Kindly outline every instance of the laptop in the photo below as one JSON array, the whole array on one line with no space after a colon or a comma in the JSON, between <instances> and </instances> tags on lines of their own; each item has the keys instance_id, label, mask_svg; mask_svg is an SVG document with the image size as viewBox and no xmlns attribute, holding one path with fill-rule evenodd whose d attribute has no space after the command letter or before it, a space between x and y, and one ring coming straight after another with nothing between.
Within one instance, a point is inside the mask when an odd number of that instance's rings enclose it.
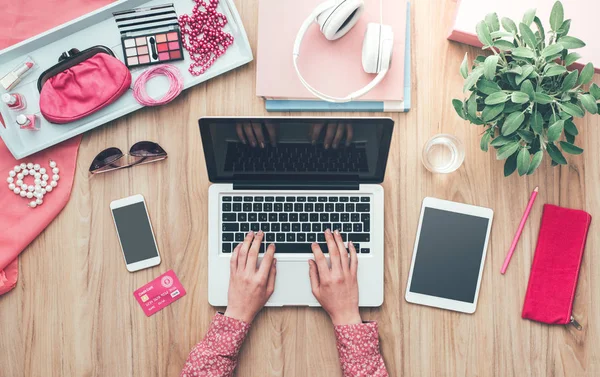
<instances>
[{"instance_id":1,"label":"laptop","mask_svg":"<svg viewBox=\"0 0 600 377\"><path fill-rule=\"evenodd\" d=\"M310 244L318 242L324 253L328 252L323 231L339 229L345 241L350 240L357 246L358 256L359 305L363 307L378 307L384 302L384 194L382 186L388 157L394 122L390 118L230 117L204 117L198 120L210 183L208 202L209 211L208 260L208 300L212 306L227 306L227 299L231 253L249 230L265 232L265 241L260 250L261 255L269 243L276 243L277 275L275 291L266 306L320 306L311 291L308 260L313 257Z\"/></svg>"}]
</instances>

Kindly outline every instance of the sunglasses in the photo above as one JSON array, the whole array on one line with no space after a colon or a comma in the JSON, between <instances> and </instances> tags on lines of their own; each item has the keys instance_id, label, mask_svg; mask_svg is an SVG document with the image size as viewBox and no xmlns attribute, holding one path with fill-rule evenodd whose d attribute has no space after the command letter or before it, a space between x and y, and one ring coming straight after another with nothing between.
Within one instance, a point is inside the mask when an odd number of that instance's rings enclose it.
<instances>
[{"instance_id":1,"label":"sunglasses","mask_svg":"<svg viewBox=\"0 0 600 377\"><path fill-rule=\"evenodd\" d=\"M142 141L134 144L130 149L126 156L119 148L114 147L108 148L99 153L94 159L89 169L90 174L97 174L134 166L163 160L167 158L167 152L161 146L154 142L146 141Z\"/></svg>"}]
</instances>

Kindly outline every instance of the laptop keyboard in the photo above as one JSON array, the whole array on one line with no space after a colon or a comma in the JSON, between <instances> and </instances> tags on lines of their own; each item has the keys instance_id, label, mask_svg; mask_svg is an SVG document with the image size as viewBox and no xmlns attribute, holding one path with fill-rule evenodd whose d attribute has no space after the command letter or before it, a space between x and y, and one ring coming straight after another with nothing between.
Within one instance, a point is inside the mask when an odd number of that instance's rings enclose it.
<instances>
[{"instance_id":1,"label":"laptop keyboard","mask_svg":"<svg viewBox=\"0 0 600 377\"><path fill-rule=\"evenodd\" d=\"M335 172L362 173L368 172L368 160L366 150L366 143L353 143L349 146L342 149L325 148L320 144L313 145L309 143L280 143L275 146L267 145L263 148L254 148L249 145L238 142L228 142L224 169L228 172L310 172L314 173Z\"/></svg>"},{"instance_id":2,"label":"laptop keyboard","mask_svg":"<svg viewBox=\"0 0 600 377\"><path fill-rule=\"evenodd\" d=\"M304 195L282 196L260 196L226 195L221 197L222 223L222 253L230 253L244 238L250 230L257 232L261 230L266 234L266 244L276 243L276 253L311 253L311 243L317 242L325 254L328 250L323 232L327 229L340 231L344 241L352 241L360 254L370 254L370 248L363 244L370 242L371 205L369 196L320 196ZM264 241L259 252L264 253Z\"/></svg>"}]
</instances>

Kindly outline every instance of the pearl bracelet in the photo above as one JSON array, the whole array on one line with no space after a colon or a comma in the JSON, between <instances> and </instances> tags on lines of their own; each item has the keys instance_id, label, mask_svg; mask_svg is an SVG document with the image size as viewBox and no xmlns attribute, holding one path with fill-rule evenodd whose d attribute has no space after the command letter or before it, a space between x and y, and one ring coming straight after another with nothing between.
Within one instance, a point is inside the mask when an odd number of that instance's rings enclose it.
<instances>
[{"instance_id":1,"label":"pearl bracelet","mask_svg":"<svg viewBox=\"0 0 600 377\"><path fill-rule=\"evenodd\" d=\"M27 163L23 163L14 166L13 170L9 171L9 175L7 179L9 189L15 194L28 199L34 199L28 203L28 207L35 208L43 203L43 199L46 194L51 192L58 184L60 178L59 173L59 169L55 161L49 160L49 171L39 165L31 162ZM32 185L24 182L27 176L31 176L34 180Z\"/></svg>"}]
</instances>

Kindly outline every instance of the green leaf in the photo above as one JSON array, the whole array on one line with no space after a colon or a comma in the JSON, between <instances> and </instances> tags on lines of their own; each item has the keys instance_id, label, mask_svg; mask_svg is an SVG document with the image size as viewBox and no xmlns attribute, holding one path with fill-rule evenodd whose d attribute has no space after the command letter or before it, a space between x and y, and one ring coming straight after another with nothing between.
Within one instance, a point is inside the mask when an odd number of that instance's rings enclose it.
<instances>
[{"instance_id":1,"label":"green leaf","mask_svg":"<svg viewBox=\"0 0 600 377\"><path fill-rule=\"evenodd\" d=\"M592 79L594 74L594 67L592 63L587 63L584 67L581 72L579 77L578 84L581 85L589 83Z\"/></svg>"},{"instance_id":2,"label":"green leaf","mask_svg":"<svg viewBox=\"0 0 600 377\"><path fill-rule=\"evenodd\" d=\"M523 23L527 26L530 26L533 21L535 17L536 9L530 9L526 11L523 17L522 22Z\"/></svg>"},{"instance_id":3,"label":"green leaf","mask_svg":"<svg viewBox=\"0 0 600 377\"><path fill-rule=\"evenodd\" d=\"M590 94L597 100L600 100L600 88L597 84L593 83L592 83L589 89Z\"/></svg>"},{"instance_id":4,"label":"green leaf","mask_svg":"<svg viewBox=\"0 0 600 377\"><path fill-rule=\"evenodd\" d=\"M484 76L489 80L493 80L495 76L496 72L496 67L498 63L499 59L499 55L489 55L484 62L484 66L483 68L484 72Z\"/></svg>"},{"instance_id":5,"label":"green leaf","mask_svg":"<svg viewBox=\"0 0 600 377\"><path fill-rule=\"evenodd\" d=\"M536 134L540 135L543 131L543 124L544 124L542 115L537 111L535 111L531 114L530 119L530 126Z\"/></svg>"},{"instance_id":6,"label":"green leaf","mask_svg":"<svg viewBox=\"0 0 600 377\"><path fill-rule=\"evenodd\" d=\"M501 23L504 29L509 32L513 34L516 34L517 32L517 27L515 23L515 22L508 18L504 17L501 19Z\"/></svg>"},{"instance_id":7,"label":"green leaf","mask_svg":"<svg viewBox=\"0 0 600 377\"><path fill-rule=\"evenodd\" d=\"M541 55L544 57L546 57L558 54L564 50L564 47L559 43L555 43L557 44L552 44L543 49Z\"/></svg>"},{"instance_id":8,"label":"green leaf","mask_svg":"<svg viewBox=\"0 0 600 377\"><path fill-rule=\"evenodd\" d=\"M534 96L534 101L539 104L548 104L552 102L553 100L553 98L548 95L544 93L536 92Z\"/></svg>"},{"instance_id":9,"label":"green leaf","mask_svg":"<svg viewBox=\"0 0 600 377\"><path fill-rule=\"evenodd\" d=\"M574 155L578 155L585 151L581 148L570 143L561 140L560 144L563 151L570 154Z\"/></svg>"},{"instance_id":10,"label":"green leaf","mask_svg":"<svg viewBox=\"0 0 600 377\"><path fill-rule=\"evenodd\" d=\"M537 17L534 17L534 22L538 29L538 31L536 34L536 38L541 41L544 42L546 38L544 29L543 24L539 17L535 16Z\"/></svg>"},{"instance_id":11,"label":"green leaf","mask_svg":"<svg viewBox=\"0 0 600 377\"><path fill-rule=\"evenodd\" d=\"M544 75L547 77L557 76L562 74L566 72L567 70L564 66L560 65L553 65L555 66L551 66L545 71Z\"/></svg>"},{"instance_id":12,"label":"green leaf","mask_svg":"<svg viewBox=\"0 0 600 377\"><path fill-rule=\"evenodd\" d=\"M512 156L507 159L504 165L504 176L507 177L511 175L517 168L517 154L513 154Z\"/></svg>"},{"instance_id":13,"label":"green leaf","mask_svg":"<svg viewBox=\"0 0 600 377\"><path fill-rule=\"evenodd\" d=\"M571 119L567 119L564 124L565 130L566 133L571 135L576 136L578 135L578 131L575 125Z\"/></svg>"},{"instance_id":14,"label":"green leaf","mask_svg":"<svg viewBox=\"0 0 600 377\"><path fill-rule=\"evenodd\" d=\"M562 44L565 49L575 49L584 47L586 45L584 42L577 38L569 36L564 36L560 38L559 38L557 42Z\"/></svg>"},{"instance_id":15,"label":"green leaf","mask_svg":"<svg viewBox=\"0 0 600 377\"><path fill-rule=\"evenodd\" d=\"M473 92L469 98L467 102L467 111L468 117L475 118L477 118L477 99L478 97L476 93L477 92Z\"/></svg>"},{"instance_id":16,"label":"green leaf","mask_svg":"<svg viewBox=\"0 0 600 377\"><path fill-rule=\"evenodd\" d=\"M502 51L509 51L515 48L514 44L510 42L505 40L500 39L495 41L494 40L493 46L497 48Z\"/></svg>"},{"instance_id":17,"label":"green leaf","mask_svg":"<svg viewBox=\"0 0 600 377\"><path fill-rule=\"evenodd\" d=\"M516 140L512 137L498 136L491 141L491 145L494 147L500 147L510 142L512 142Z\"/></svg>"},{"instance_id":18,"label":"green leaf","mask_svg":"<svg viewBox=\"0 0 600 377\"><path fill-rule=\"evenodd\" d=\"M491 136L488 132L485 132L481 139L480 143L480 147L482 151L487 152Z\"/></svg>"},{"instance_id":19,"label":"green leaf","mask_svg":"<svg viewBox=\"0 0 600 377\"><path fill-rule=\"evenodd\" d=\"M481 79L477 84L477 89L481 92L485 94L490 95L496 92L501 91L501 88L495 82L485 79Z\"/></svg>"},{"instance_id":20,"label":"green leaf","mask_svg":"<svg viewBox=\"0 0 600 377\"><path fill-rule=\"evenodd\" d=\"M517 162L518 174L521 176L525 175L528 171L530 163L530 155L527 149L526 148L522 148L519 152L517 156Z\"/></svg>"},{"instance_id":21,"label":"green leaf","mask_svg":"<svg viewBox=\"0 0 600 377\"><path fill-rule=\"evenodd\" d=\"M512 49L511 53L514 57L527 58L532 59L536 56L535 55L533 51L527 48L523 47L519 47Z\"/></svg>"},{"instance_id":22,"label":"green leaf","mask_svg":"<svg viewBox=\"0 0 600 377\"><path fill-rule=\"evenodd\" d=\"M482 118L484 122L488 122L492 120L498 116L500 114L501 114L504 108L504 103L501 103L501 104L489 106L485 106L482 112Z\"/></svg>"},{"instance_id":23,"label":"green leaf","mask_svg":"<svg viewBox=\"0 0 600 377\"><path fill-rule=\"evenodd\" d=\"M493 43L487 23L484 21L482 21L478 23L476 27L476 31L478 38L483 45L484 48L492 45Z\"/></svg>"},{"instance_id":24,"label":"green leaf","mask_svg":"<svg viewBox=\"0 0 600 377\"><path fill-rule=\"evenodd\" d=\"M463 88L463 92L465 92L472 89L472 88L483 74L483 69L480 67L476 67L478 68L473 69L465 81Z\"/></svg>"},{"instance_id":25,"label":"green leaf","mask_svg":"<svg viewBox=\"0 0 600 377\"><path fill-rule=\"evenodd\" d=\"M556 32L557 32L562 25L562 24L564 20L564 12L562 4L560 1L556 1L552 9L550 16L550 25L552 30Z\"/></svg>"},{"instance_id":26,"label":"green leaf","mask_svg":"<svg viewBox=\"0 0 600 377\"><path fill-rule=\"evenodd\" d=\"M517 75L517 78L516 76L515 81L517 85L521 85L522 82L529 77L534 70L534 67L531 65L528 65L524 66L521 74Z\"/></svg>"},{"instance_id":27,"label":"green leaf","mask_svg":"<svg viewBox=\"0 0 600 377\"><path fill-rule=\"evenodd\" d=\"M565 66L567 66L567 67L571 65L579 59L581 58L581 55L579 53L575 52L572 52L568 53L565 59Z\"/></svg>"},{"instance_id":28,"label":"green leaf","mask_svg":"<svg viewBox=\"0 0 600 377\"><path fill-rule=\"evenodd\" d=\"M502 135L506 136L513 133L520 127L524 120L525 116L523 112L516 112L508 115L505 120L501 131Z\"/></svg>"},{"instance_id":29,"label":"green leaf","mask_svg":"<svg viewBox=\"0 0 600 377\"><path fill-rule=\"evenodd\" d=\"M460 66L460 72L461 76L465 79L468 77L468 53L465 53L463 60Z\"/></svg>"},{"instance_id":30,"label":"green leaf","mask_svg":"<svg viewBox=\"0 0 600 377\"><path fill-rule=\"evenodd\" d=\"M463 107L463 102L457 99L453 99L452 102L452 104L454 108L457 113L462 119L466 119L466 118Z\"/></svg>"},{"instance_id":31,"label":"green leaf","mask_svg":"<svg viewBox=\"0 0 600 377\"><path fill-rule=\"evenodd\" d=\"M546 149L548 153L552 159L556 164L566 165L568 163L567 162L564 156L556 146L552 143L548 143L546 146Z\"/></svg>"},{"instance_id":32,"label":"green leaf","mask_svg":"<svg viewBox=\"0 0 600 377\"><path fill-rule=\"evenodd\" d=\"M564 127L564 122L563 120L559 120L553 124L548 127L547 135L547 139L549 142L553 142L557 141L560 137L563 131Z\"/></svg>"},{"instance_id":33,"label":"green leaf","mask_svg":"<svg viewBox=\"0 0 600 377\"><path fill-rule=\"evenodd\" d=\"M530 101L529 96L527 93L516 91L511 94L511 100L512 102L522 104Z\"/></svg>"},{"instance_id":34,"label":"green leaf","mask_svg":"<svg viewBox=\"0 0 600 377\"><path fill-rule=\"evenodd\" d=\"M561 86L561 91L565 92L573 88L574 88L577 83L578 77L578 70L574 70L565 76L565 77Z\"/></svg>"},{"instance_id":35,"label":"green leaf","mask_svg":"<svg viewBox=\"0 0 600 377\"><path fill-rule=\"evenodd\" d=\"M578 106L574 104L567 102L563 102L565 103L558 103L559 108L563 111L572 116L577 117L583 117L585 114L583 110Z\"/></svg>"},{"instance_id":36,"label":"green leaf","mask_svg":"<svg viewBox=\"0 0 600 377\"><path fill-rule=\"evenodd\" d=\"M567 141L568 142L572 144L576 143L575 142L575 136L571 135L567 133L565 133L565 137Z\"/></svg>"},{"instance_id":37,"label":"green leaf","mask_svg":"<svg viewBox=\"0 0 600 377\"><path fill-rule=\"evenodd\" d=\"M535 135L533 132L525 130L520 130L522 129L518 130L517 129L517 133L521 138L523 140L529 144L532 143L535 137Z\"/></svg>"},{"instance_id":38,"label":"green leaf","mask_svg":"<svg viewBox=\"0 0 600 377\"><path fill-rule=\"evenodd\" d=\"M500 25L498 17L496 13L490 13L485 16L485 21L488 26L489 30L492 32L498 31L500 29Z\"/></svg>"},{"instance_id":39,"label":"green leaf","mask_svg":"<svg viewBox=\"0 0 600 377\"><path fill-rule=\"evenodd\" d=\"M531 50L525 47L519 47L512 49L511 54L512 52L512 55L518 58L523 58L532 59L536 56L535 55Z\"/></svg>"},{"instance_id":40,"label":"green leaf","mask_svg":"<svg viewBox=\"0 0 600 377\"><path fill-rule=\"evenodd\" d=\"M526 80L522 82L521 87L521 91L527 94L529 98L529 100L533 100L535 92L532 84L530 80Z\"/></svg>"},{"instance_id":41,"label":"green leaf","mask_svg":"<svg viewBox=\"0 0 600 377\"><path fill-rule=\"evenodd\" d=\"M557 32L557 36L560 37L565 36L569 33L571 24L571 20L569 19L568 19L564 21L560 27Z\"/></svg>"},{"instance_id":42,"label":"green leaf","mask_svg":"<svg viewBox=\"0 0 600 377\"><path fill-rule=\"evenodd\" d=\"M506 102L508 99L508 95L504 92L497 92L488 96L484 101L486 105L495 105Z\"/></svg>"},{"instance_id":43,"label":"green leaf","mask_svg":"<svg viewBox=\"0 0 600 377\"><path fill-rule=\"evenodd\" d=\"M519 29L526 45L533 49L536 49L537 45L537 40L534 34L528 25L524 23L520 23L519 25Z\"/></svg>"},{"instance_id":44,"label":"green leaf","mask_svg":"<svg viewBox=\"0 0 600 377\"><path fill-rule=\"evenodd\" d=\"M492 39L505 38L514 38L514 36L512 33L504 31L494 31L490 33Z\"/></svg>"},{"instance_id":45,"label":"green leaf","mask_svg":"<svg viewBox=\"0 0 600 377\"><path fill-rule=\"evenodd\" d=\"M528 170L527 175L531 175L540 165L542 161L543 157L543 151L539 151L534 154L534 155L532 159Z\"/></svg>"},{"instance_id":46,"label":"green leaf","mask_svg":"<svg viewBox=\"0 0 600 377\"><path fill-rule=\"evenodd\" d=\"M596 101L596 99L590 94L584 94L580 96L580 100L583 106L588 112L592 114L596 114L598 111L598 107Z\"/></svg>"},{"instance_id":47,"label":"green leaf","mask_svg":"<svg viewBox=\"0 0 600 377\"><path fill-rule=\"evenodd\" d=\"M507 158L514 154L519 148L520 146L519 142L510 142L501 147L497 150L497 154L496 156L497 160L502 160Z\"/></svg>"},{"instance_id":48,"label":"green leaf","mask_svg":"<svg viewBox=\"0 0 600 377\"><path fill-rule=\"evenodd\" d=\"M523 72L523 70L521 66L514 66L514 67L507 71L505 72L510 73L514 73L518 75L521 75Z\"/></svg>"}]
</instances>

